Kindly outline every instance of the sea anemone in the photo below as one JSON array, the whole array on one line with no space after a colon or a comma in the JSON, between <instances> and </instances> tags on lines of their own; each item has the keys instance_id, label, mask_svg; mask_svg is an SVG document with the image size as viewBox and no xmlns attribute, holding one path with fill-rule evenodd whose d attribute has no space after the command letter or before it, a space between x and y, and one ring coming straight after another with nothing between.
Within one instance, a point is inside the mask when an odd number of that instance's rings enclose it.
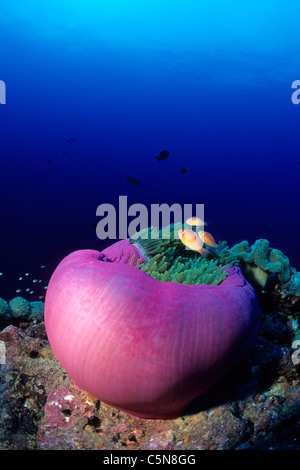
<instances>
[{"instance_id":1,"label":"sea anemone","mask_svg":"<svg viewBox=\"0 0 300 470\"><path fill-rule=\"evenodd\" d=\"M168 419L178 417L192 400L217 382L236 361L252 347L260 328L260 310L254 289L244 278L239 266L223 265L217 260L202 259L199 253L187 250L176 237L162 238L163 233L158 231L158 239L142 239L139 234L131 239L119 241L101 252L94 250L81 250L71 253L58 265L49 282L45 303L45 324L48 337L54 352L66 370L79 386L106 403L140 417Z\"/></svg>"},{"instance_id":2,"label":"sea anemone","mask_svg":"<svg viewBox=\"0 0 300 470\"><path fill-rule=\"evenodd\" d=\"M225 268L229 266L224 257L220 261L220 257L214 258L214 254L210 252L210 259L204 258L194 251L186 249L181 239L176 238L177 229L182 225L177 224L168 226L160 230L155 227L142 230L134 235L128 242L139 248L142 255L139 259L143 258L146 261L135 264L138 268L155 278L164 282L174 282L186 284L196 284L219 285L226 277ZM134 254L129 264L131 264L137 259Z\"/></svg>"}]
</instances>

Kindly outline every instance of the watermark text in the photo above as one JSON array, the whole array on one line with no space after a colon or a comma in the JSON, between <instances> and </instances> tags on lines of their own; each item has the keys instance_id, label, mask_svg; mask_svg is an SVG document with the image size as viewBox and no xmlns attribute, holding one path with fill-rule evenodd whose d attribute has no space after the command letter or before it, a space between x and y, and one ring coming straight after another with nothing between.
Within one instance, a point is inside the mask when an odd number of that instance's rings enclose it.
<instances>
[{"instance_id":1,"label":"watermark text","mask_svg":"<svg viewBox=\"0 0 300 470\"><path fill-rule=\"evenodd\" d=\"M6 86L4 81L0 80L0 104L6 104Z\"/></svg>"},{"instance_id":2,"label":"watermark text","mask_svg":"<svg viewBox=\"0 0 300 470\"><path fill-rule=\"evenodd\" d=\"M300 102L300 80L293 81L291 88L297 90L293 92L291 98L293 104L298 105Z\"/></svg>"},{"instance_id":3,"label":"watermark text","mask_svg":"<svg viewBox=\"0 0 300 470\"><path fill-rule=\"evenodd\" d=\"M0 371L4 368L6 361L6 349L4 341L1 341L0 339Z\"/></svg>"},{"instance_id":4,"label":"watermark text","mask_svg":"<svg viewBox=\"0 0 300 470\"><path fill-rule=\"evenodd\" d=\"M296 365L300 364L300 340L294 340L292 344L292 349L296 349L295 350L292 354L291 359L293 364Z\"/></svg>"},{"instance_id":5,"label":"watermark text","mask_svg":"<svg viewBox=\"0 0 300 470\"><path fill-rule=\"evenodd\" d=\"M179 203L175 203L170 206L166 203L158 204L151 204L150 210L144 204L138 203L133 204L128 207L127 200L127 196L119 196L119 204L118 211L112 204L106 203L100 204L97 208L96 215L102 218L97 224L96 229L97 237L102 240L109 239L124 239L132 237L138 232L149 227L167 227L172 223L182 223L182 227L186 227L185 221L193 216L195 216L204 223L204 204L184 204L183 207ZM151 238L159 238L158 230L151 232ZM163 234L163 238L167 239L170 238L170 234L166 229ZM146 230L140 237L145 239L149 238L149 234ZM176 232L173 236L180 238Z\"/></svg>"}]
</instances>

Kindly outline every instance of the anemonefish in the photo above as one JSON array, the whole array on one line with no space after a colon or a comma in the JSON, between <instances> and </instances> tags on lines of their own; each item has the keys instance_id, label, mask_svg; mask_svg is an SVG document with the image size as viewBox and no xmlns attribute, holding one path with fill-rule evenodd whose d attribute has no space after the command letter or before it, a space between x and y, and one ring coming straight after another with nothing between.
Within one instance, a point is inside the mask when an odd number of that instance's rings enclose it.
<instances>
[{"instance_id":1,"label":"anemonefish","mask_svg":"<svg viewBox=\"0 0 300 470\"><path fill-rule=\"evenodd\" d=\"M193 226L203 226L208 224L199 218L197 217L191 217L186 220L186 224Z\"/></svg>"},{"instance_id":2,"label":"anemonefish","mask_svg":"<svg viewBox=\"0 0 300 470\"><path fill-rule=\"evenodd\" d=\"M204 257L208 257L206 256L210 254L209 253L207 249L203 248L203 243L198 236L193 230L189 229L180 229L178 232L179 237L182 243L190 249L196 251L197 251Z\"/></svg>"},{"instance_id":3,"label":"anemonefish","mask_svg":"<svg viewBox=\"0 0 300 470\"><path fill-rule=\"evenodd\" d=\"M209 246L214 248L218 248L218 246L215 241L213 237L210 233L203 231L199 231L198 234L203 243L204 243Z\"/></svg>"}]
</instances>

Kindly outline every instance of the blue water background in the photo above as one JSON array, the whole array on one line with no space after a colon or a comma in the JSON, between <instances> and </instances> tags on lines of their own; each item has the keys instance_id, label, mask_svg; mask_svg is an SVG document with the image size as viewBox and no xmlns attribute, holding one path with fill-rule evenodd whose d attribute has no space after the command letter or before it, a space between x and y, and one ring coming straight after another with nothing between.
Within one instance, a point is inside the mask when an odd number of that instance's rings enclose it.
<instances>
[{"instance_id":1,"label":"blue water background","mask_svg":"<svg viewBox=\"0 0 300 470\"><path fill-rule=\"evenodd\" d=\"M128 195L128 205L138 202L149 206L155 203L205 204L205 217L216 240L227 240L230 246L243 240L253 243L258 238L268 238L271 247L281 249L290 259L291 265L300 270L299 180L300 176L300 107L291 103L292 82L300 78L299 2L274 1L150 1L46 1L0 0L0 79L6 83L7 103L0 106L0 272L0 296L8 300L16 295L16 289L22 287L21 296L37 301L54 268L61 259L73 250L84 248L102 249L112 242L99 240L96 235L96 209L99 204L110 203L118 207L118 196ZM28 272L27 282L33 293L26 292L18 279ZM166 161L157 162L155 158L164 149L171 153ZM125 180L128 175L141 181L141 187L136 187ZM34 278L43 280L39 285L29 284ZM183 175L180 171L183 166L189 171Z\"/></svg>"}]
</instances>

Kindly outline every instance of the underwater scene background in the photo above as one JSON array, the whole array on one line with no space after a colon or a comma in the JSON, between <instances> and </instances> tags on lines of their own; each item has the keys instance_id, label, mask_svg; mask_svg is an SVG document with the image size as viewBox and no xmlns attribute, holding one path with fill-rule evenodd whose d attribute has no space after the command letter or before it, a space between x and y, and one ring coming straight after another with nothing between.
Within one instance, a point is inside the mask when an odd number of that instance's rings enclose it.
<instances>
[{"instance_id":1,"label":"underwater scene background","mask_svg":"<svg viewBox=\"0 0 300 470\"><path fill-rule=\"evenodd\" d=\"M19 288L34 301L44 294L42 290L58 262L71 251L82 248L102 249L112 242L99 240L96 235L96 209L99 204L112 203L117 208L119 195L128 195L128 205L138 202L149 206L154 203L205 203L205 217L216 240L227 240L230 246L243 240L253 243L258 238L268 238L271 247L279 249L290 259L290 265L300 269L299 238L299 141L300 107L292 103L292 81L299 79L299 40L297 22L299 7L296 1L209 2L153 1L66 1L3 0L0 5L0 78L6 84L6 104L0 107L0 177L1 181L0 230L0 296L11 299ZM163 150L170 152L167 160L159 161L155 158ZM136 178L142 185L132 185L126 177ZM18 280L30 273L26 286ZM30 284L34 279L43 281L38 285Z\"/></svg>"},{"instance_id":2,"label":"underwater scene background","mask_svg":"<svg viewBox=\"0 0 300 470\"><path fill-rule=\"evenodd\" d=\"M255 450L299 450L300 387L300 257L299 182L300 76L299 1L272 1L136 0L0 0L0 449L80 450ZM126 195L128 208L137 202L148 209L149 219L130 240L120 240L118 217L116 239L99 239L99 205L110 204L120 216L119 200ZM174 223L171 237L164 240L163 220L151 232L160 235L156 240L142 239L152 224L150 215L153 204L204 205L205 232L196 225L184 232Z\"/></svg>"}]
</instances>

